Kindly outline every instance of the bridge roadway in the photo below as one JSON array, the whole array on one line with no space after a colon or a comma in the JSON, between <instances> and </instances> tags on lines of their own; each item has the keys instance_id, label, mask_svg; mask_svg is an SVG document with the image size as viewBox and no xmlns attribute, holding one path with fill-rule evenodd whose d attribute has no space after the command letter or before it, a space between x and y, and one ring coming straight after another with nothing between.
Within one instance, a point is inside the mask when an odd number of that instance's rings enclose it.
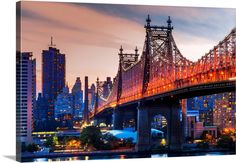
<instances>
[{"instance_id":1,"label":"bridge roadway","mask_svg":"<svg viewBox=\"0 0 236 163\"><path fill-rule=\"evenodd\" d=\"M137 105L140 101L142 101L146 103L151 103L159 101L167 101L173 99L177 99L179 100L188 98L195 97L210 95L220 93L235 91L236 89L236 79L232 80L226 80L218 82L208 83L201 84L189 86L173 90L165 92L151 96L136 100L125 103L119 104L120 105L114 107L110 107L103 109L99 112L99 110L96 115L97 116L101 115L99 114L104 114L105 111L105 113L110 110L108 109L113 109L116 107L121 107L119 108L128 107L129 109L129 106ZM90 117L91 119L94 117Z\"/></svg>"},{"instance_id":2,"label":"bridge roadway","mask_svg":"<svg viewBox=\"0 0 236 163\"><path fill-rule=\"evenodd\" d=\"M155 115L163 115L167 121L167 142L170 150L176 151L180 149L184 138L184 129L186 118L186 107L185 103L187 98L226 92L235 91L236 64L236 31L235 27L222 41L197 61L193 62L185 58L180 52L174 40L172 33L173 28L171 19L168 16L167 26L163 27L150 25L151 20L148 14L145 27L146 33L143 51L139 61L138 58L138 51L136 47L135 54L130 54L124 53L123 48L120 48L119 57L119 64L118 71L109 95L106 99L102 98L99 103L98 97L102 97L103 92L99 92L99 82L97 81L97 100L93 115L92 113L89 118L95 120L95 125L102 122L113 124L113 129L122 129L127 118L133 118L135 122L135 127L137 130L137 136L136 151L146 151L150 150L152 144L151 133L151 121ZM182 121L180 118L180 112L182 108ZM88 122L87 117L84 122Z\"/></svg>"},{"instance_id":3,"label":"bridge roadway","mask_svg":"<svg viewBox=\"0 0 236 163\"><path fill-rule=\"evenodd\" d=\"M184 142L183 130L183 126L185 126L186 110L183 110L181 102L183 99L220 93L227 92L235 92L236 88L236 83L235 79L231 80L223 80L225 81L211 83L194 85L154 95L149 97L145 97L141 99L125 103L112 107L106 108L96 114L96 116L90 119L94 119L96 124L98 124L102 122L108 124L113 124L113 129L123 129L124 120L133 118L135 121L135 128L138 132L137 137L136 151L147 151L151 149L152 142L150 133L151 129L151 122L154 116L159 114L164 116L167 120L168 129L167 130L167 144L169 144L170 150L181 150L182 146L181 144ZM180 111L182 108L182 115L183 119L184 120L180 121Z\"/></svg>"}]
</instances>

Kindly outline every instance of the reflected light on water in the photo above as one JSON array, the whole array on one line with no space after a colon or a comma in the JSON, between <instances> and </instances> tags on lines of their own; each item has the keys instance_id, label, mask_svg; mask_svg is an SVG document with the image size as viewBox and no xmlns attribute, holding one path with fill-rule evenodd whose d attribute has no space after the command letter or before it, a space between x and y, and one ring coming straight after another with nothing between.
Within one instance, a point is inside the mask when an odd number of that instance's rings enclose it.
<instances>
[{"instance_id":1,"label":"reflected light on water","mask_svg":"<svg viewBox=\"0 0 236 163\"><path fill-rule=\"evenodd\" d=\"M166 154L153 154L152 153L151 158L157 158L164 157L168 157L168 155Z\"/></svg>"},{"instance_id":2,"label":"reflected light on water","mask_svg":"<svg viewBox=\"0 0 236 163\"><path fill-rule=\"evenodd\" d=\"M120 155L120 159L125 159L125 155Z\"/></svg>"},{"instance_id":3,"label":"reflected light on water","mask_svg":"<svg viewBox=\"0 0 236 163\"><path fill-rule=\"evenodd\" d=\"M89 160L89 156L85 156L85 160Z\"/></svg>"}]
</instances>

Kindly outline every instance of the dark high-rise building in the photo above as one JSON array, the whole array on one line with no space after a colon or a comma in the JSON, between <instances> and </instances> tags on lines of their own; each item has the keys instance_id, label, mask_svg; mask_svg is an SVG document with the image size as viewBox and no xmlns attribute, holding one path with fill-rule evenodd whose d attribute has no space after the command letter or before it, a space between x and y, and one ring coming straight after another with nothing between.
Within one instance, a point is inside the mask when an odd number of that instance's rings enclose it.
<instances>
[{"instance_id":1,"label":"dark high-rise building","mask_svg":"<svg viewBox=\"0 0 236 163\"><path fill-rule=\"evenodd\" d=\"M32 59L32 52L17 52L16 57L16 133L17 143L22 142L20 143L25 143L27 144L32 142L33 119L33 110L35 106L36 90L36 59Z\"/></svg>"},{"instance_id":2,"label":"dark high-rise building","mask_svg":"<svg viewBox=\"0 0 236 163\"><path fill-rule=\"evenodd\" d=\"M42 77L42 90L43 96L47 99L48 105L48 119L54 119L54 103L57 96L62 90L65 86L65 54L61 54L59 50L59 49L52 47L54 46L51 40L51 45L50 45L48 50L43 50L42 53L42 68L43 72Z\"/></svg>"},{"instance_id":3,"label":"dark high-rise building","mask_svg":"<svg viewBox=\"0 0 236 163\"><path fill-rule=\"evenodd\" d=\"M38 97L36 102L36 106L33 113L34 115L34 131L45 131L46 129L46 128L47 114L48 105L47 101L42 95L42 93L38 93Z\"/></svg>"},{"instance_id":4,"label":"dark high-rise building","mask_svg":"<svg viewBox=\"0 0 236 163\"><path fill-rule=\"evenodd\" d=\"M228 93L224 93L220 94L219 98L215 100L215 105L213 111L213 119L214 125L216 125L220 131L224 130L225 129L235 130L236 128L236 107L235 96L235 92L226 92Z\"/></svg>"},{"instance_id":5,"label":"dark high-rise building","mask_svg":"<svg viewBox=\"0 0 236 163\"><path fill-rule=\"evenodd\" d=\"M208 108L204 110L204 109L199 110L199 121L204 123L202 124L205 126L213 126L213 108Z\"/></svg>"},{"instance_id":6,"label":"dark high-rise building","mask_svg":"<svg viewBox=\"0 0 236 163\"><path fill-rule=\"evenodd\" d=\"M195 97L187 99L187 110L196 110L197 108L197 97Z\"/></svg>"},{"instance_id":7,"label":"dark high-rise building","mask_svg":"<svg viewBox=\"0 0 236 163\"><path fill-rule=\"evenodd\" d=\"M73 103L73 114L75 118L82 118L83 114L83 91L82 89L80 77L77 77L76 81L72 89Z\"/></svg>"},{"instance_id":8,"label":"dark high-rise building","mask_svg":"<svg viewBox=\"0 0 236 163\"><path fill-rule=\"evenodd\" d=\"M103 97L106 98L108 97L112 88L112 84L111 77L107 77L107 79L103 84Z\"/></svg>"},{"instance_id":9,"label":"dark high-rise building","mask_svg":"<svg viewBox=\"0 0 236 163\"><path fill-rule=\"evenodd\" d=\"M88 108L89 110L88 106L89 108L88 103L89 105L88 101L89 103L88 98L88 76L85 76L85 85L84 92L85 90L84 99L84 107L83 118L84 122L86 122L87 124L89 116L88 118L89 111Z\"/></svg>"},{"instance_id":10,"label":"dark high-rise building","mask_svg":"<svg viewBox=\"0 0 236 163\"><path fill-rule=\"evenodd\" d=\"M95 86L93 83L90 88L89 90L88 88L88 109L90 112L94 109L95 103Z\"/></svg>"}]
</instances>

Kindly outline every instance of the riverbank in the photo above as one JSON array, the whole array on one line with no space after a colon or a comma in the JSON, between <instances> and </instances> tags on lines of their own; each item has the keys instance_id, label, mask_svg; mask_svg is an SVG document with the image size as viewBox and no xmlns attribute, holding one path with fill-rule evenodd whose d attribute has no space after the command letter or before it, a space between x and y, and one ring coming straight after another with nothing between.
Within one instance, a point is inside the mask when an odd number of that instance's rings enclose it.
<instances>
[{"instance_id":1,"label":"riverbank","mask_svg":"<svg viewBox=\"0 0 236 163\"><path fill-rule=\"evenodd\" d=\"M142 157L149 157L153 154L167 154L169 158L170 157L186 156L190 156L203 155L206 153L216 153L218 152L228 154L236 154L236 151L234 150L218 149L195 149L178 151L160 150L151 151L143 152L138 152L133 149L125 149L127 150L121 149L123 150L111 150L107 151L107 150L102 151L84 152L63 153L24 153L21 155L22 159L29 158L48 158L67 157L87 156L104 156L123 155L127 155L125 156L132 155L136 155Z\"/></svg>"},{"instance_id":2,"label":"riverbank","mask_svg":"<svg viewBox=\"0 0 236 163\"><path fill-rule=\"evenodd\" d=\"M64 153L24 153L20 156L23 158L48 158L63 157L67 157L84 156L96 156L107 155L107 156L111 155L115 155L130 154L137 154L137 152L132 149L125 150L121 149L123 150L109 150L99 151L85 152L80 152Z\"/></svg>"}]
</instances>

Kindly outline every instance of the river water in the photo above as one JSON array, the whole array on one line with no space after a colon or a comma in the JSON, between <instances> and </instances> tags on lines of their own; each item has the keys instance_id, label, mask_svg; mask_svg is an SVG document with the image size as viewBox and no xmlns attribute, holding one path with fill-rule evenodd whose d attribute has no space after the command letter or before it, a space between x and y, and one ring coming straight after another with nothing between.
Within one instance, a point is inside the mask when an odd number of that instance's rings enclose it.
<instances>
[{"instance_id":1,"label":"river water","mask_svg":"<svg viewBox=\"0 0 236 163\"><path fill-rule=\"evenodd\" d=\"M235 152L213 152L203 153L199 153L195 152L197 153L185 153L180 155L174 154L159 154L143 155L131 154L125 155L121 155L97 156L86 156L68 157L50 158L25 158L21 161L24 162L43 162L60 161L67 161L84 160L94 160L111 159L117 159L134 158L153 158L168 157L172 157L183 156L181 157L188 156L209 156L226 155L235 154Z\"/></svg>"}]
</instances>

